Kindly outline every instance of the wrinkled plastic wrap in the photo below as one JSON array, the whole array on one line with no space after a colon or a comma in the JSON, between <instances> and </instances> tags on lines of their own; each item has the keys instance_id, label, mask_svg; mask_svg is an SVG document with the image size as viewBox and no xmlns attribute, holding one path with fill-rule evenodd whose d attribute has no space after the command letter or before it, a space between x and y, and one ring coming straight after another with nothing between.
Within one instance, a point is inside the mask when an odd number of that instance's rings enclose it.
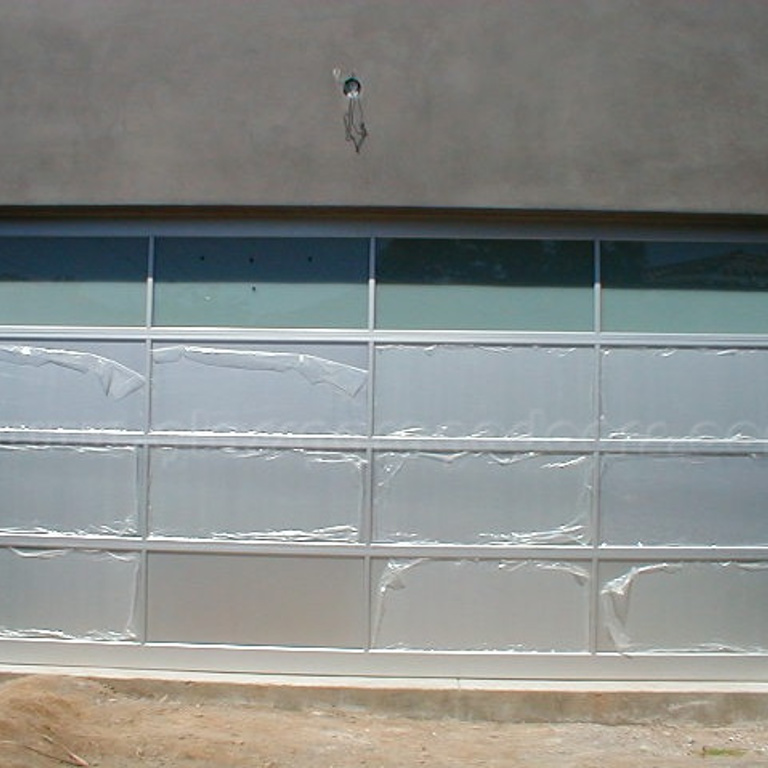
<instances>
[{"instance_id":1,"label":"wrinkled plastic wrap","mask_svg":"<svg viewBox=\"0 0 768 768\"><path fill-rule=\"evenodd\" d=\"M374 564L375 609L373 646L377 648L440 650L544 652L571 652L586 651L588 646L589 572L584 566L566 562L456 559L446 560L416 559L379 561Z\"/></svg>"},{"instance_id":2,"label":"wrinkled plastic wrap","mask_svg":"<svg viewBox=\"0 0 768 768\"><path fill-rule=\"evenodd\" d=\"M361 454L323 451L214 448L207 449L159 448L151 451L150 508L150 532L157 536L201 537L219 539L248 539L270 541L354 541L358 538L363 513L365 461Z\"/></svg>"},{"instance_id":3,"label":"wrinkled plastic wrap","mask_svg":"<svg viewBox=\"0 0 768 768\"><path fill-rule=\"evenodd\" d=\"M114 399L120 399L141 388L144 383L144 376L115 361L93 353L28 346L0 346L0 362L16 365L38 368L50 365L94 377L100 385L105 396Z\"/></svg>"},{"instance_id":4,"label":"wrinkled plastic wrap","mask_svg":"<svg viewBox=\"0 0 768 768\"><path fill-rule=\"evenodd\" d=\"M8 549L0 549L0 638L28 638L81 639L108 641L135 641L137 634L136 624L140 558L139 553L60 549Z\"/></svg>"},{"instance_id":5,"label":"wrinkled plastic wrap","mask_svg":"<svg viewBox=\"0 0 768 768\"><path fill-rule=\"evenodd\" d=\"M0 532L11 533L132 536L137 534L139 502L138 463L138 448L129 446L109 447L83 447L48 445L0 445L0 498L3 504L0 519Z\"/></svg>"},{"instance_id":6,"label":"wrinkled plastic wrap","mask_svg":"<svg viewBox=\"0 0 768 768\"><path fill-rule=\"evenodd\" d=\"M702 455L609 455L602 458L601 483L601 529L603 542L610 544L659 546L767 546L768 539L768 455L726 456Z\"/></svg>"},{"instance_id":7,"label":"wrinkled plastic wrap","mask_svg":"<svg viewBox=\"0 0 768 768\"><path fill-rule=\"evenodd\" d=\"M149 640L160 641L351 648L361 647L365 641L364 561L360 558L312 557L291 557L149 553Z\"/></svg>"},{"instance_id":8,"label":"wrinkled plastic wrap","mask_svg":"<svg viewBox=\"0 0 768 768\"><path fill-rule=\"evenodd\" d=\"M375 457L374 472L375 491L374 500L375 540L383 542L545 545L549 544L585 544L589 539L593 462L590 456L463 452L457 453L414 452L383 452Z\"/></svg>"},{"instance_id":9,"label":"wrinkled plastic wrap","mask_svg":"<svg viewBox=\"0 0 768 768\"><path fill-rule=\"evenodd\" d=\"M366 382L367 374L361 369L305 353L222 349L192 346L175 346L156 349L154 355L154 362L160 364L179 362L182 358L203 365L251 371L264 371L278 373L289 371L298 374L311 384L324 384L335 388L351 397L355 396Z\"/></svg>"},{"instance_id":10,"label":"wrinkled plastic wrap","mask_svg":"<svg viewBox=\"0 0 768 768\"><path fill-rule=\"evenodd\" d=\"M765 383L768 378L768 350L738 349L611 349L603 351L603 437L619 438L768 439L768 400L765 396Z\"/></svg>"},{"instance_id":11,"label":"wrinkled plastic wrap","mask_svg":"<svg viewBox=\"0 0 768 768\"><path fill-rule=\"evenodd\" d=\"M605 563L601 565L601 621L603 632L600 649L626 652L659 653L672 652L695 653L768 653L768 612L763 609L768 603L768 563L716 562L667 562L636 564Z\"/></svg>"},{"instance_id":12,"label":"wrinkled plastic wrap","mask_svg":"<svg viewBox=\"0 0 768 768\"><path fill-rule=\"evenodd\" d=\"M144 400L141 394L145 384L145 359L144 346L141 342L73 344L68 342L66 348L20 345L0 345L0 383L3 406L0 426L8 428L123 429L139 429L143 426Z\"/></svg>"},{"instance_id":13,"label":"wrinkled plastic wrap","mask_svg":"<svg viewBox=\"0 0 768 768\"><path fill-rule=\"evenodd\" d=\"M160 430L238 431L277 434L364 434L366 430L367 351L364 345L306 345L262 348L229 345L225 348L188 346L159 347L154 350L153 427Z\"/></svg>"},{"instance_id":14,"label":"wrinkled plastic wrap","mask_svg":"<svg viewBox=\"0 0 768 768\"><path fill-rule=\"evenodd\" d=\"M593 399L594 351L586 348L577 349L556 347L497 347L442 345L425 347L384 345L377 349L375 430L377 434L409 436L476 437L557 437L574 438L594 436Z\"/></svg>"}]
</instances>

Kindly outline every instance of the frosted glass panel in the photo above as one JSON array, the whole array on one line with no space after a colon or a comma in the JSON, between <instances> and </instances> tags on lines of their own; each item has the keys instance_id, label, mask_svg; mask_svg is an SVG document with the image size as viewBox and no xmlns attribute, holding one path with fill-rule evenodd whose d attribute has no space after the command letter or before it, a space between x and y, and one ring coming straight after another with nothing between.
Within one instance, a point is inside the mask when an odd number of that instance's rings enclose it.
<instances>
[{"instance_id":1,"label":"frosted glass panel","mask_svg":"<svg viewBox=\"0 0 768 768\"><path fill-rule=\"evenodd\" d=\"M44 445L0 445L0 531L18 533L55 533L89 535L136 535L138 523L138 449L134 447L79 447Z\"/></svg>"},{"instance_id":2,"label":"frosted glass panel","mask_svg":"<svg viewBox=\"0 0 768 768\"><path fill-rule=\"evenodd\" d=\"M0 344L0 427L87 429L95 428L140 429L144 426L146 351L142 342L87 343L47 340L39 343Z\"/></svg>"},{"instance_id":3,"label":"frosted glass panel","mask_svg":"<svg viewBox=\"0 0 768 768\"><path fill-rule=\"evenodd\" d=\"M591 349L459 346L443 345L427 347L407 346L385 346L377 348L377 372L376 433L420 436L443 436L582 437L592 435L594 425L592 403L594 354Z\"/></svg>"},{"instance_id":4,"label":"frosted glass panel","mask_svg":"<svg viewBox=\"0 0 768 768\"><path fill-rule=\"evenodd\" d=\"M161 430L247 431L274 434L319 433L342 434L364 434L366 429L367 351L364 345L229 345L225 346L159 345L154 349L153 428Z\"/></svg>"},{"instance_id":5,"label":"frosted glass panel","mask_svg":"<svg viewBox=\"0 0 768 768\"><path fill-rule=\"evenodd\" d=\"M156 245L155 324L177 326L323 327L332 328L367 327L368 240L333 238L159 238Z\"/></svg>"},{"instance_id":6,"label":"frosted glass panel","mask_svg":"<svg viewBox=\"0 0 768 768\"><path fill-rule=\"evenodd\" d=\"M768 546L768 456L665 456L629 455L603 457L601 479L602 542L621 545Z\"/></svg>"},{"instance_id":7,"label":"frosted glass panel","mask_svg":"<svg viewBox=\"0 0 768 768\"><path fill-rule=\"evenodd\" d=\"M523 454L389 452L376 455L374 467L375 496L374 501L375 539L382 542L545 545L586 543L589 536L593 460L586 456Z\"/></svg>"},{"instance_id":8,"label":"frosted glass panel","mask_svg":"<svg viewBox=\"0 0 768 768\"><path fill-rule=\"evenodd\" d=\"M524 561L431 560L421 559L381 561L374 563L374 584L376 603L374 622L374 647L440 650L571 651L586 651L588 634L589 572L581 566L567 563Z\"/></svg>"},{"instance_id":9,"label":"frosted glass panel","mask_svg":"<svg viewBox=\"0 0 768 768\"><path fill-rule=\"evenodd\" d=\"M0 638L32 637L63 639L81 638L107 641L136 639L137 602L139 595L139 554L130 552L86 551L39 549L0 549Z\"/></svg>"},{"instance_id":10,"label":"frosted glass panel","mask_svg":"<svg viewBox=\"0 0 768 768\"><path fill-rule=\"evenodd\" d=\"M768 332L768 243L680 243L658 242L605 242L602 247L601 271L603 286L603 326L605 330L662 332L761 333Z\"/></svg>"},{"instance_id":11,"label":"frosted glass panel","mask_svg":"<svg viewBox=\"0 0 768 768\"><path fill-rule=\"evenodd\" d=\"M738 440L768 437L768 401L764 393L768 372L768 352L763 350L657 349L605 349L603 361L603 433L604 437L691 438L714 438Z\"/></svg>"},{"instance_id":12,"label":"frosted glass panel","mask_svg":"<svg viewBox=\"0 0 768 768\"><path fill-rule=\"evenodd\" d=\"M358 537L362 518L364 458L361 454L299 450L262 450L157 448L151 454L150 507L150 527L154 535L197 537L254 539L272 541L355 541Z\"/></svg>"},{"instance_id":13,"label":"frosted glass panel","mask_svg":"<svg viewBox=\"0 0 768 768\"><path fill-rule=\"evenodd\" d=\"M768 563L700 562L668 562L647 564L607 563L601 565L601 626L600 649L630 652L689 652L768 653L768 613L763 609L768 602Z\"/></svg>"},{"instance_id":14,"label":"frosted glass panel","mask_svg":"<svg viewBox=\"0 0 768 768\"><path fill-rule=\"evenodd\" d=\"M592 298L593 260L591 243L536 240L473 240L394 239L379 241L377 256L377 326L382 328L459 329L591 330L593 321Z\"/></svg>"},{"instance_id":15,"label":"frosted glass panel","mask_svg":"<svg viewBox=\"0 0 768 768\"><path fill-rule=\"evenodd\" d=\"M136 238L72 237L0 237L0 325L86 325L111 326L144 325L146 317L146 286L148 255L148 240Z\"/></svg>"},{"instance_id":16,"label":"frosted glass panel","mask_svg":"<svg viewBox=\"0 0 768 768\"><path fill-rule=\"evenodd\" d=\"M364 619L363 560L327 557L285 557L225 555L157 554L150 553L149 558L149 640L154 641L170 641L251 645L319 646L346 648L364 645Z\"/></svg>"}]
</instances>

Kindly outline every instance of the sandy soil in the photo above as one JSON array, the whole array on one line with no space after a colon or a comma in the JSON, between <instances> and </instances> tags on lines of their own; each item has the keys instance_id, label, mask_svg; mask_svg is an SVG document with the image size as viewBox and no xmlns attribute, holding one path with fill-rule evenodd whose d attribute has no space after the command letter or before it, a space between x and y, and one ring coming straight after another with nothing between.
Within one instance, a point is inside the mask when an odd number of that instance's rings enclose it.
<instances>
[{"instance_id":1,"label":"sandy soil","mask_svg":"<svg viewBox=\"0 0 768 768\"><path fill-rule=\"evenodd\" d=\"M261 768L386 768L483 766L489 768L532 766L539 768L627 768L768 766L768 722L724 728L689 726L606 726L590 724L508 724L408 719L339 711L280 711L260 705L206 701L197 703L142 692L134 687L127 693L107 682L65 677L27 676L0 683L0 767L5 768L49 768L58 764L110 768L206 767Z\"/></svg>"}]
</instances>

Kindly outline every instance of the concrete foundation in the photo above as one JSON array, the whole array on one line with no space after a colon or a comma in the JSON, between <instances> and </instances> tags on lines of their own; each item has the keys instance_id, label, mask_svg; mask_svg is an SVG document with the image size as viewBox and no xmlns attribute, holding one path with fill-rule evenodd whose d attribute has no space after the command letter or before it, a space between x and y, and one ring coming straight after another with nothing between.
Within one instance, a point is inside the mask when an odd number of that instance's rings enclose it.
<instances>
[{"instance_id":1,"label":"concrete foundation","mask_svg":"<svg viewBox=\"0 0 768 768\"><path fill-rule=\"evenodd\" d=\"M153 699L168 698L188 703L219 702L256 705L286 711L343 710L422 719L450 719L515 723L593 723L609 725L637 725L657 723L721 726L750 722L768 722L768 684L628 682L596 682L508 681L457 679L426 680L414 678L392 679L340 677L332 678L154 672L93 669L21 667L0 667L0 683L27 674L72 675L104 681L118 693Z\"/></svg>"}]
</instances>

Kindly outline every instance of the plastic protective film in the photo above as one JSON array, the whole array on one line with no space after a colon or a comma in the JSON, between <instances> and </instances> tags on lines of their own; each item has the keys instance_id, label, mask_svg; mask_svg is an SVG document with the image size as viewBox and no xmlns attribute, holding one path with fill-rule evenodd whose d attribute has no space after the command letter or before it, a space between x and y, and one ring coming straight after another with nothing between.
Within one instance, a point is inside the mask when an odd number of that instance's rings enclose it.
<instances>
[{"instance_id":1,"label":"plastic protective film","mask_svg":"<svg viewBox=\"0 0 768 768\"><path fill-rule=\"evenodd\" d=\"M409 436L591 437L594 431L593 402L594 350L551 347L465 347L444 345L427 347L409 346L384 346L377 349L377 396L375 420L377 434Z\"/></svg>"},{"instance_id":2,"label":"plastic protective film","mask_svg":"<svg viewBox=\"0 0 768 768\"><path fill-rule=\"evenodd\" d=\"M765 439L768 435L768 400L765 396L765 382L768 378L768 351L743 349L723 350L701 349L612 349L603 351L603 436L618 438L674 438Z\"/></svg>"},{"instance_id":3,"label":"plastic protective film","mask_svg":"<svg viewBox=\"0 0 768 768\"><path fill-rule=\"evenodd\" d=\"M562 562L456 559L452 560L411 559L374 562L373 586L376 590L373 645L377 648L440 650L546 652L586 652L588 644L589 574L587 569L579 565Z\"/></svg>"},{"instance_id":4,"label":"plastic protective film","mask_svg":"<svg viewBox=\"0 0 768 768\"><path fill-rule=\"evenodd\" d=\"M136 553L87 550L0 549L0 583L4 586L0 592L0 638L43 638L121 641L136 639L135 615L139 589L139 574L140 556Z\"/></svg>"},{"instance_id":5,"label":"plastic protective film","mask_svg":"<svg viewBox=\"0 0 768 768\"><path fill-rule=\"evenodd\" d=\"M68 344L66 349L38 346L0 345L0 395L3 403L2 428L64 428L76 429L91 428L140 429L143 425L144 401L141 392L145 384L145 346L140 342Z\"/></svg>"},{"instance_id":6,"label":"plastic protective film","mask_svg":"<svg viewBox=\"0 0 768 768\"><path fill-rule=\"evenodd\" d=\"M760 455L720 456L636 455L610 456L602 457L601 486L601 530L603 543L621 545L674 546L768 546L768 456Z\"/></svg>"},{"instance_id":7,"label":"plastic protective film","mask_svg":"<svg viewBox=\"0 0 768 768\"><path fill-rule=\"evenodd\" d=\"M646 653L687 652L768 653L768 612L762 610L768 600L768 563L702 562L672 562L651 564L606 563L601 566L601 595L602 633L599 649Z\"/></svg>"},{"instance_id":8,"label":"plastic protective film","mask_svg":"<svg viewBox=\"0 0 768 768\"><path fill-rule=\"evenodd\" d=\"M0 520L0 533L14 533L131 536L138 532L138 450L134 447L94 447L11 445L0 447L0 495L3 511Z\"/></svg>"},{"instance_id":9,"label":"plastic protective film","mask_svg":"<svg viewBox=\"0 0 768 768\"><path fill-rule=\"evenodd\" d=\"M275 450L158 448L151 452L150 511L150 527L152 535L225 539L253 539L283 541L356 541L360 530L364 492L364 458L361 454L299 450Z\"/></svg>"},{"instance_id":10,"label":"plastic protective film","mask_svg":"<svg viewBox=\"0 0 768 768\"><path fill-rule=\"evenodd\" d=\"M229 345L225 348L190 346L159 347L154 350L154 390L153 427L159 430L192 430L252 432L274 434L366 434L367 351L365 345L317 345L303 344L264 347Z\"/></svg>"},{"instance_id":11,"label":"plastic protective film","mask_svg":"<svg viewBox=\"0 0 768 768\"><path fill-rule=\"evenodd\" d=\"M493 544L583 544L588 542L592 489L593 460L590 456L522 454L390 452L376 455L374 467L374 501L375 539L382 542Z\"/></svg>"},{"instance_id":12,"label":"plastic protective film","mask_svg":"<svg viewBox=\"0 0 768 768\"><path fill-rule=\"evenodd\" d=\"M252 645L270 645L358 648L364 644L364 562L362 558L215 555L149 553L149 640Z\"/></svg>"}]
</instances>

